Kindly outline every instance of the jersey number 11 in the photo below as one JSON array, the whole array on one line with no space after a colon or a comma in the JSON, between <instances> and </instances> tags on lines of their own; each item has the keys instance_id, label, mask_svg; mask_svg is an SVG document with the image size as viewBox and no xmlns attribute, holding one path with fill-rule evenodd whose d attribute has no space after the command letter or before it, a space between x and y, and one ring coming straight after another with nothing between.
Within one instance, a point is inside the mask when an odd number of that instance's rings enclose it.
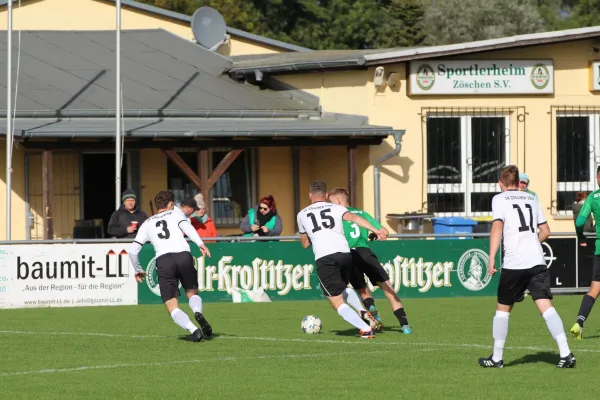
<instances>
[{"instance_id":1,"label":"jersey number 11","mask_svg":"<svg viewBox=\"0 0 600 400\"><path fill-rule=\"evenodd\" d=\"M525 209L526 207L529 211L529 226L528 226L523 212L521 208L518 204L513 204L513 208L517 210L519 217L520 223L519 232L524 232L530 230L533 234L535 231L535 229L533 225L533 217L532 206L529 204L525 204Z\"/></svg>"}]
</instances>

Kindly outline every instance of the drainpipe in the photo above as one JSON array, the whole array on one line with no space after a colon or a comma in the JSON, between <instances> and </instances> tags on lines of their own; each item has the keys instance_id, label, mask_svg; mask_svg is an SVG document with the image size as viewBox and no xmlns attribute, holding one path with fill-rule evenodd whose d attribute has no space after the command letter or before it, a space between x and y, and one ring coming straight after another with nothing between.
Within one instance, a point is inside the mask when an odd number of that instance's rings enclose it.
<instances>
[{"instance_id":1,"label":"drainpipe","mask_svg":"<svg viewBox=\"0 0 600 400\"><path fill-rule=\"evenodd\" d=\"M400 130L402 131L397 131L393 134L395 143L395 149L391 152L383 156L375 161L374 166L374 191L375 213L375 219L379 222L381 222L380 207L380 165L395 156L399 155L401 151L401 140L406 130Z\"/></svg>"}]
</instances>

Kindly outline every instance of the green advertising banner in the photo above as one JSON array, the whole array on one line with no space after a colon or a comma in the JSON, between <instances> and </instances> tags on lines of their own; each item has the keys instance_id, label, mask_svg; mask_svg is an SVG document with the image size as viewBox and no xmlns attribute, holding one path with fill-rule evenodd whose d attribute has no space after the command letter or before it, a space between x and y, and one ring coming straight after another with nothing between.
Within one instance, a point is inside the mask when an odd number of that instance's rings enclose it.
<instances>
[{"instance_id":1,"label":"green advertising banner","mask_svg":"<svg viewBox=\"0 0 600 400\"><path fill-rule=\"evenodd\" d=\"M323 298L316 272L312 249L304 250L299 242L258 242L240 243L222 242L208 245L212 258L201 257L199 250L194 244L190 244L198 271L199 292L204 301L213 302L224 301L231 302L234 288L250 291L263 289L272 301L287 300L313 300ZM390 277L390 282L402 298L435 297L490 296L496 295L498 273L493 278L487 273L489 246L489 239L464 240L391 240L371 243L371 247ZM148 275L144 283L139 285L138 304L155 304L161 302L155 263L155 255L152 245L146 244L140 254L140 260ZM373 293L375 297L383 296L380 289L375 287Z\"/></svg>"}]
</instances>

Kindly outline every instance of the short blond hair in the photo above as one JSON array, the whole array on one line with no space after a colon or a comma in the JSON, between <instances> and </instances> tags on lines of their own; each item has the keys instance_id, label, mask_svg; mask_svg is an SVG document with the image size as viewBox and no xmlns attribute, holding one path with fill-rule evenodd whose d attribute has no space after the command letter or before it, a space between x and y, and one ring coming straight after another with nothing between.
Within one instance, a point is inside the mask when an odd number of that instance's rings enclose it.
<instances>
[{"instance_id":1,"label":"short blond hair","mask_svg":"<svg viewBox=\"0 0 600 400\"><path fill-rule=\"evenodd\" d=\"M347 203L349 199L349 196L348 191L344 188L340 187L336 187L329 192L329 196L340 196L344 198Z\"/></svg>"}]
</instances>

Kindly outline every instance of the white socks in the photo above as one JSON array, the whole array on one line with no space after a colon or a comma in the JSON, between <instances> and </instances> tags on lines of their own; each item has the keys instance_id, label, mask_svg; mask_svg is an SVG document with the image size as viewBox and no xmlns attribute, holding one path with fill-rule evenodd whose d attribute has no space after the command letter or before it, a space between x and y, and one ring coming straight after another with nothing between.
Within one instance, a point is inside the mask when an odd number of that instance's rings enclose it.
<instances>
[{"instance_id":1,"label":"white socks","mask_svg":"<svg viewBox=\"0 0 600 400\"><path fill-rule=\"evenodd\" d=\"M494 346L492 358L493 361L497 362L503 359L503 353L504 347L508 333L509 320L510 312L497 311L493 320L493 330Z\"/></svg>"},{"instance_id":2,"label":"white socks","mask_svg":"<svg viewBox=\"0 0 600 400\"><path fill-rule=\"evenodd\" d=\"M371 327L365 323L359 315L351 308L346 304L342 304L337 310L338 314L345 320L357 328L363 331L367 332L371 330Z\"/></svg>"},{"instance_id":3,"label":"white socks","mask_svg":"<svg viewBox=\"0 0 600 400\"><path fill-rule=\"evenodd\" d=\"M365 311L366 313L366 310L363 305L362 302L357 294L354 290L350 288L346 288L342 294L345 302L351 306L359 312L361 311Z\"/></svg>"},{"instance_id":4,"label":"white socks","mask_svg":"<svg viewBox=\"0 0 600 400\"><path fill-rule=\"evenodd\" d=\"M558 345L561 358L568 356L570 354L570 350L567 341L566 335L564 329L563 323L560 317L554 307L552 307L544 312L542 316L545 320L548 328L553 337Z\"/></svg>"},{"instance_id":5,"label":"white socks","mask_svg":"<svg viewBox=\"0 0 600 400\"><path fill-rule=\"evenodd\" d=\"M171 314L171 316L175 323L181 327L182 328L189 331L191 333L192 333L197 329L198 329L191 321L188 316L188 315L178 308L176 308Z\"/></svg>"},{"instance_id":6,"label":"white socks","mask_svg":"<svg viewBox=\"0 0 600 400\"><path fill-rule=\"evenodd\" d=\"M189 300L189 305L193 312L198 313L196 312L202 313L203 308L202 307L202 299L197 295L193 295Z\"/></svg>"}]
</instances>

